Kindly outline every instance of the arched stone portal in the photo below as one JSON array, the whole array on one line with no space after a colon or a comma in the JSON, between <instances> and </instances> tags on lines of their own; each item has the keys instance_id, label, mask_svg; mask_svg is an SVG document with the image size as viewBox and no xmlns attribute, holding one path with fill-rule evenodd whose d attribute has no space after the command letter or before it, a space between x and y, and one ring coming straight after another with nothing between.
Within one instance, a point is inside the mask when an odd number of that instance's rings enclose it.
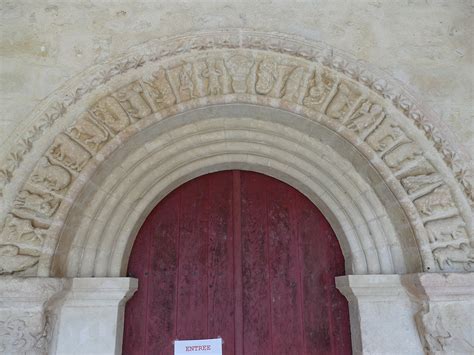
<instances>
[{"instance_id":1,"label":"arched stone portal","mask_svg":"<svg viewBox=\"0 0 474 355\"><path fill-rule=\"evenodd\" d=\"M12 135L12 151L8 152L0 169L3 199L0 218L4 221L0 239L2 258L1 273L19 276L62 277L123 277L134 236L151 208L171 190L186 181L208 172L229 169L253 170L279 178L304 193L321 209L335 230L345 256L347 273L359 275L450 271L461 272L470 271L473 261L472 184L467 166L442 126L392 81L364 67L358 62L325 46L282 35L236 30L191 35L146 43L113 62L90 69L46 100L34 113L17 135ZM366 349L363 330L353 331L355 349ZM433 347L421 321L420 332L427 347ZM390 342L380 341L377 346L398 346L397 336ZM402 287L397 277L389 282L390 287ZM413 340L410 351L420 346Z\"/></svg>"}]
</instances>

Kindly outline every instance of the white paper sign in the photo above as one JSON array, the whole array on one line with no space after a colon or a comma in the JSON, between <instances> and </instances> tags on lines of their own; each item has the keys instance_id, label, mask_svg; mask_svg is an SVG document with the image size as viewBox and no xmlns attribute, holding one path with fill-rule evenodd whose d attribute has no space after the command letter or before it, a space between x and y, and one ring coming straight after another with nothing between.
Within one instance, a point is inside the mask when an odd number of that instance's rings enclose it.
<instances>
[{"instance_id":1,"label":"white paper sign","mask_svg":"<svg viewBox=\"0 0 474 355\"><path fill-rule=\"evenodd\" d=\"M221 337L216 339L187 340L176 340L174 343L174 355L222 355L222 341Z\"/></svg>"}]
</instances>

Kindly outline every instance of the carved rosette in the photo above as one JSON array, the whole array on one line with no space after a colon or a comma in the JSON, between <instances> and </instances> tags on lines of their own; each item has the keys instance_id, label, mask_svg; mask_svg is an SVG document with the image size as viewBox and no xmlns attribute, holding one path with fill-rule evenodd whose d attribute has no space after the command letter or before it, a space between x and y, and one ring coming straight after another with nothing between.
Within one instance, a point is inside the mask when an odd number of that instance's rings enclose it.
<instances>
[{"instance_id":1,"label":"carved rosette","mask_svg":"<svg viewBox=\"0 0 474 355\"><path fill-rule=\"evenodd\" d=\"M387 180L397 181L404 196L396 196L416 209L418 216L410 215L410 223L423 226L417 233L418 243L431 249L431 271L443 270L456 271L470 270L474 263L472 220L472 176L435 127L403 92L398 92L385 80L378 80L356 64L314 45L280 36L243 32L237 33L223 32L205 36L185 37L150 45L141 57L134 54L88 80L85 86L76 88L59 101L46 109L34 122L0 168L4 185L14 178L14 170L33 147L34 141L86 95L103 86L117 76L132 72L130 82L117 88L110 84L110 91L77 116L63 132L57 135L16 196L5 219L0 239L0 274L33 273L45 239L56 240L50 231L52 223L61 224L65 216L58 211L81 172L107 147L107 143L126 132L141 130L140 121L154 114L164 118L193 107L233 102L275 106L313 119L342 135L362 152Z\"/></svg>"}]
</instances>

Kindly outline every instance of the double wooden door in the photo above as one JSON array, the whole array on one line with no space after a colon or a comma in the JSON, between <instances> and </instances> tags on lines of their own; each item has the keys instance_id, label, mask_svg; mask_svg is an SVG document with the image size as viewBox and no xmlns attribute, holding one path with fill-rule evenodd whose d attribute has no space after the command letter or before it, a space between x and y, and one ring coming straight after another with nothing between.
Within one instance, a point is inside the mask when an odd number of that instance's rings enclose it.
<instances>
[{"instance_id":1,"label":"double wooden door","mask_svg":"<svg viewBox=\"0 0 474 355\"><path fill-rule=\"evenodd\" d=\"M351 352L347 302L335 288L334 277L344 274L344 261L336 238L329 224L318 210L305 196L286 184L262 174L239 171L225 171L199 177L179 187L158 204L145 221L135 241L128 266L128 275L139 279L139 289L126 306L123 354L173 354L173 340L178 339L199 339L223 337L223 355L258 354L346 354Z\"/></svg>"}]
</instances>

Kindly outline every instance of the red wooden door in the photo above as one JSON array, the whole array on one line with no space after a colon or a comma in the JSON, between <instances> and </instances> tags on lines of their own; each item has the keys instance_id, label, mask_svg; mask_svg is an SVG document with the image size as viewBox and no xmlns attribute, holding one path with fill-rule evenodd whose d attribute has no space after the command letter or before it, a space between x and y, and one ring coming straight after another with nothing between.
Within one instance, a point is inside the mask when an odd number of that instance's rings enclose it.
<instances>
[{"instance_id":1,"label":"red wooden door","mask_svg":"<svg viewBox=\"0 0 474 355\"><path fill-rule=\"evenodd\" d=\"M139 289L126 306L123 354L173 354L173 340L178 339L194 339L223 337L223 355L258 354L347 354L351 352L347 301L335 288L334 276L344 275L344 261L336 238L326 219L307 198L291 187L277 180L261 174L237 171L224 171L203 176L188 182L171 193L151 212L141 229L134 244L128 267L128 275L139 279Z\"/></svg>"}]
</instances>

